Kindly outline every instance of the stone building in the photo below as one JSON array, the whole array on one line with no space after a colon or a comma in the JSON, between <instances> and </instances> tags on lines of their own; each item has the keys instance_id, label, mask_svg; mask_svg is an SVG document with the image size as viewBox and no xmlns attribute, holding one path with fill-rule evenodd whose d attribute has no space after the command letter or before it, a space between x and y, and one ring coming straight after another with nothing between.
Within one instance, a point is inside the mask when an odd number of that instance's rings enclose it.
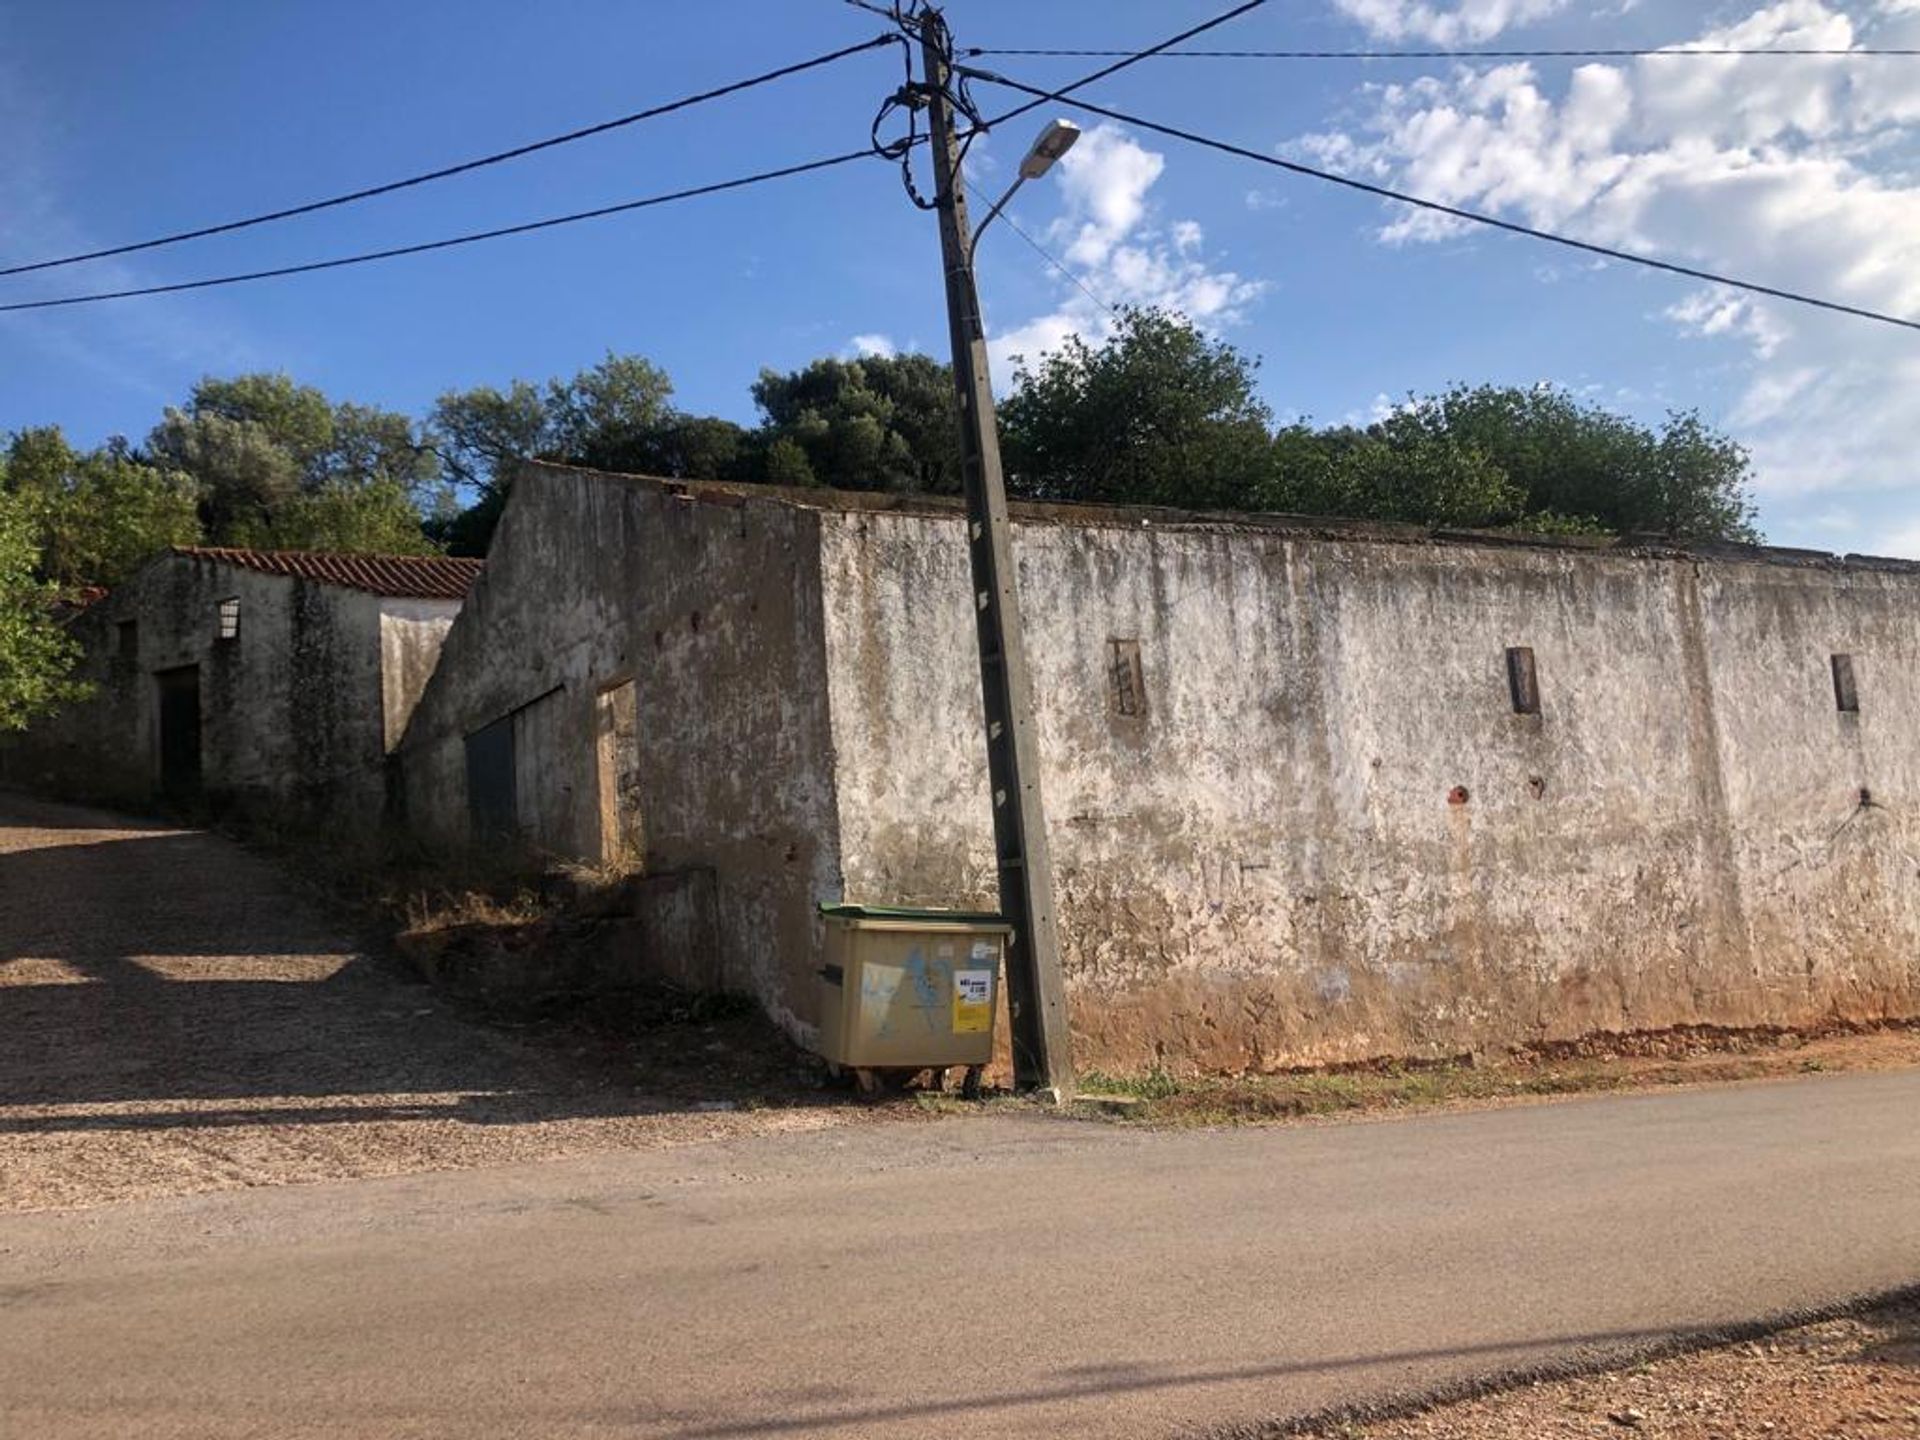
<instances>
[{"instance_id":1,"label":"stone building","mask_svg":"<svg viewBox=\"0 0 1920 1440\"><path fill-rule=\"evenodd\" d=\"M138 805L162 794L256 807L299 821L379 825L386 799L385 765L438 658L440 645L481 565L474 560L184 548L160 556L82 613L71 626L85 657L76 677L92 685L92 697L50 717L6 745L0 770L8 779L110 802Z\"/></svg>"},{"instance_id":2,"label":"stone building","mask_svg":"<svg viewBox=\"0 0 1920 1440\"><path fill-rule=\"evenodd\" d=\"M1920 566L1745 546L1686 551L1262 518L1015 506L1015 535L1077 1053L1082 1063L1242 1068L1463 1051L1675 1025L1797 1025L1920 1013L1920 683ZM718 983L754 994L796 1036L812 1028L821 900L991 905L995 887L962 513L940 500L678 484L541 466L528 469L407 733L399 767L410 825L450 846L503 836L556 856L636 861L658 876L709 875Z\"/></svg>"}]
</instances>

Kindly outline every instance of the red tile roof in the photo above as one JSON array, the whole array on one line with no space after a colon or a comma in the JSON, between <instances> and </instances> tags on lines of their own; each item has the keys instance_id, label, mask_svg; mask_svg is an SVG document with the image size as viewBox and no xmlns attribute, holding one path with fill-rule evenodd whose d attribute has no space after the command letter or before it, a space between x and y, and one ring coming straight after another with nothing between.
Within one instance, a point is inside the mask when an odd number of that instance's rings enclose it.
<instances>
[{"instance_id":1,"label":"red tile roof","mask_svg":"<svg viewBox=\"0 0 1920 1440\"><path fill-rule=\"evenodd\" d=\"M397 556L290 551L266 551L219 547L175 547L176 554L228 564L265 573L307 579L389 598L463 599L481 571L484 562L476 559L430 556Z\"/></svg>"}]
</instances>

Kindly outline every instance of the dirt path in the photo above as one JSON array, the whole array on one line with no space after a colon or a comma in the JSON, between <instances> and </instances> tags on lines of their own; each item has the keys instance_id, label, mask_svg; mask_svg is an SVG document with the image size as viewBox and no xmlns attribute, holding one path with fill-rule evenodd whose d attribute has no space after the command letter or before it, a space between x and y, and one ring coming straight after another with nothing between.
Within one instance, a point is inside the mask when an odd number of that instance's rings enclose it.
<instances>
[{"instance_id":1,"label":"dirt path","mask_svg":"<svg viewBox=\"0 0 1920 1440\"><path fill-rule=\"evenodd\" d=\"M838 1102L746 1111L722 1074L703 1099L683 1085L647 1084L622 1050L536 1043L466 1020L435 992L362 953L342 928L299 898L267 864L205 832L136 827L126 819L0 794L0 1211L61 1208L169 1193L475 1166L841 1123L865 1113ZM735 1037L721 1026L715 1038L690 1033L689 1047L723 1052Z\"/></svg>"}]
</instances>

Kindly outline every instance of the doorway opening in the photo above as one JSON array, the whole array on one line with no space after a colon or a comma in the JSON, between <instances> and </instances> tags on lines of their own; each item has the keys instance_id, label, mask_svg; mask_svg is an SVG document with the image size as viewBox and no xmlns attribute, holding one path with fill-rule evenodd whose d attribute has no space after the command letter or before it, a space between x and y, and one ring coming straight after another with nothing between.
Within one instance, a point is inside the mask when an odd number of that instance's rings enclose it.
<instances>
[{"instance_id":1,"label":"doorway opening","mask_svg":"<svg viewBox=\"0 0 1920 1440\"><path fill-rule=\"evenodd\" d=\"M196 664L156 672L155 679L158 694L160 779L162 792L169 797L190 798L200 793L203 779L200 674Z\"/></svg>"},{"instance_id":2,"label":"doorway opening","mask_svg":"<svg viewBox=\"0 0 1920 1440\"><path fill-rule=\"evenodd\" d=\"M612 867L637 867L644 861L644 840L640 802L636 682L630 679L601 690L596 698L595 725L602 864Z\"/></svg>"}]
</instances>

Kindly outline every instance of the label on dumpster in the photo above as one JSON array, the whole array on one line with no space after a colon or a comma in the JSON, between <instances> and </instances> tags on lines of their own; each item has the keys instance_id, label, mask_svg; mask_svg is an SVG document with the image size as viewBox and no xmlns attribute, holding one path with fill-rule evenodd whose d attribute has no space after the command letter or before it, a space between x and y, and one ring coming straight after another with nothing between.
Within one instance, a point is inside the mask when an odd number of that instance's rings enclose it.
<instances>
[{"instance_id":1,"label":"label on dumpster","mask_svg":"<svg viewBox=\"0 0 1920 1440\"><path fill-rule=\"evenodd\" d=\"M953 1030L956 1034L989 1032L992 1026L992 994L993 974L992 970L958 970L954 976L954 1007Z\"/></svg>"}]
</instances>

